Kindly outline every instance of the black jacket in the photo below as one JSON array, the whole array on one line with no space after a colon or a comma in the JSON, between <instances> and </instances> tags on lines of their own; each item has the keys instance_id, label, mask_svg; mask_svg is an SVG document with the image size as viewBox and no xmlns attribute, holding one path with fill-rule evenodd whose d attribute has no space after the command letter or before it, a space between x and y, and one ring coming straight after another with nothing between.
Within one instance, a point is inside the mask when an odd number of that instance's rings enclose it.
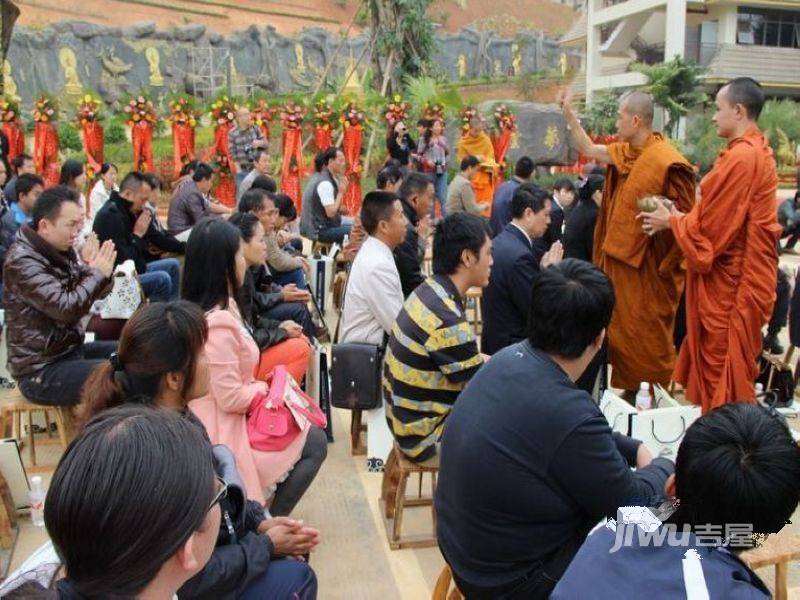
<instances>
[{"instance_id":1,"label":"black jacket","mask_svg":"<svg viewBox=\"0 0 800 600\"><path fill-rule=\"evenodd\" d=\"M563 240L565 258L574 258L592 263L594 231L599 209L593 201L585 202L581 201L571 210L567 220Z\"/></svg>"},{"instance_id":2,"label":"black jacket","mask_svg":"<svg viewBox=\"0 0 800 600\"><path fill-rule=\"evenodd\" d=\"M425 279L422 273L421 265L423 257L420 248L417 227L419 219L415 210L412 206L403 200L401 203L408 222L405 240L394 249L394 255L396 266L400 277L403 294L406 299Z\"/></svg>"},{"instance_id":3,"label":"black jacket","mask_svg":"<svg viewBox=\"0 0 800 600\"><path fill-rule=\"evenodd\" d=\"M591 528L605 516L614 517L619 506L633 505L652 506L663 498L665 481L675 468L671 461L656 457L648 467L631 472L640 442L613 432L602 413L589 394L576 388L564 371L546 354L521 341L497 353L474 376L459 397L447 419L441 445L440 474L436 489L437 535L441 551L459 579L475 587L492 588L511 583L535 571L540 564L548 565L546 573L557 580Z\"/></svg>"},{"instance_id":4,"label":"black jacket","mask_svg":"<svg viewBox=\"0 0 800 600\"><path fill-rule=\"evenodd\" d=\"M535 257L531 243L522 231L510 222L499 235L494 238L492 247L493 263L489 285L484 289L482 304L483 329L482 334L482 351L490 355L511 344L525 339L532 283L535 276L539 271L539 264Z\"/></svg>"},{"instance_id":5,"label":"black jacket","mask_svg":"<svg viewBox=\"0 0 800 600\"><path fill-rule=\"evenodd\" d=\"M120 264L129 259L134 261L138 274L146 273L147 266L148 246L153 246L167 252L184 254L186 245L160 230L152 220L145 235L141 238L132 234L136 218L131 211L132 204L114 191L95 217L93 228L101 243L110 238L114 243L117 251L116 264Z\"/></svg>"},{"instance_id":6,"label":"black jacket","mask_svg":"<svg viewBox=\"0 0 800 600\"><path fill-rule=\"evenodd\" d=\"M397 140L397 136L393 135L387 139L387 150L391 158L398 160L402 166L406 167L409 166L411 154L416 152L417 145L407 132L402 138L403 144L398 144Z\"/></svg>"},{"instance_id":7,"label":"black jacket","mask_svg":"<svg viewBox=\"0 0 800 600\"><path fill-rule=\"evenodd\" d=\"M265 313L284 301L280 286L271 282L272 278L265 266L250 267L246 272L241 294L241 301L242 313L249 325L254 339L261 351L283 341L288 338L288 333L280 327L280 321L269 318Z\"/></svg>"},{"instance_id":8,"label":"black jacket","mask_svg":"<svg viewBox=\"0 0 800 600\"><path fill-rule=\"evenodd\" d=\"M540 238L534 241L537 255L543 256L556 241L561 241L563 236L562 233L565 220L565 212L551 196L551 210L550 217L551 221L544 235Z\"/></svg>"}]
</instances>

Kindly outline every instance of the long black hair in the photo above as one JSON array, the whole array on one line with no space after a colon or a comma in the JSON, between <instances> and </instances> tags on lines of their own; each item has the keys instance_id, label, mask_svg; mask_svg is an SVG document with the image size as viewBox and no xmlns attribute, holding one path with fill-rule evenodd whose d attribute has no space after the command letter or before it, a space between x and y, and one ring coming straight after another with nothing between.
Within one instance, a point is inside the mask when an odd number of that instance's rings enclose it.
<instances>
[{"instance_id":1,"label":"long black hair","mask_svg":"<svg viewBox=\"0 0 800 600\"><path fill-rule=\"evenodd\" d=\"M73 186L75 179L84 173L84 164L78 160L68 159L62 165L60 172L59 184L64 185Z\"/></svg>"},{"instance_id":2,"label":"long black hair","mask_svg":"<svg viewBox=\"0 0 800 600\"><path fill-rule=\"evenodd\" d=\"M605 180L604 176L600 175L589 175L583 185L578 189L578 200L583 203L589 203L594 204L594 201L592 197L596 191L603 189Z\"/></svg>"},{"instance_id":3,"label":"long black hair","mask_svg":"<svg viewBox=\"0 0 800 600\"><path fill-rule=\"evenodd\" d=\"M240 284L237 278L235 257L240 247L240 233L238 229L226 221L212 218L208 218L201 221L194 226L187 242L184 271L181 294L182 298L199 305L206 312L218 306L226 309L231 298L237 301L240 299Z\"/></svg>"},{"instance_id":4,"label":"long black hair","mask_svg":"<svg viewBox=\"0 0 800 600\"><path fill-rule=\"evenodd\" d=\"M128 404L103 412L95 417L67 448L53 476L45 502L44 517L47 530L66 571L68 584L84 597L135 597L152 582L162 567L204 523L215 493L215 477L211 445L197 426L174 411L155 409L135 404Z\"/></svg>"},{"instance_id":5,"label":"long black hair","mask_svg":"<svg viewBox=\"0 0 800 600\"><path fill-rule=\"evenodd\" d=\"M184 376L183 394L193 386L197 357L204 347L208 333L207 324L202 311L196 304L182 300L168 303L162 302L144 304L127 322L121 333L118 352L116 358L95 368L84 386L81 405L78 410L79 421L85 422L103 410L125 403L134 397L146 403L152 403L158 394L162 380L168 373L179 372Z\"/></svg>"}]
</instances>

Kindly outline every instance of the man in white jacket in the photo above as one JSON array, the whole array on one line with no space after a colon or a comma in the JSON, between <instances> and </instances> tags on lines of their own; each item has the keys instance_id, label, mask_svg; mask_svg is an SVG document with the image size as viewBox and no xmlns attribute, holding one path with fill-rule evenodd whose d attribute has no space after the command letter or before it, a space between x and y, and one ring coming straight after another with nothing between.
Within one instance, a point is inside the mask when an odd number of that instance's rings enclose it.
<instances>
[{"instance_id":1,"label":"man in white jacket","mask_svg":"<svg viewBox=\"0 0 800 600\"><path fill-rule=\"evenodd\" d=\"M351 268L346 289L342 319L341 342L360 342L381 345L390 333L404 300L400 278L393 256L393 249L405 240L406 232L406 219L399 197L392 192L377 191L366 194L361 211L361 222L368 236L357 254ZM387 424L382 401L380 407L369 411L367 417L368 453L368 464L378 467L387 457L392 445L392 437Z\"/></svg>"}]
</instances>

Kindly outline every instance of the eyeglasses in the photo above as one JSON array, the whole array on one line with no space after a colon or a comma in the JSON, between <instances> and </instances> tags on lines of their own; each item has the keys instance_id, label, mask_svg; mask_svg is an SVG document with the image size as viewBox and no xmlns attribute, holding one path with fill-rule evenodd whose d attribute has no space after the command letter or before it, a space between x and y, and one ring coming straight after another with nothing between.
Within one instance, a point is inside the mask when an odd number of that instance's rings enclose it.
<instances>
[{"instance_id":1,"label":"eyeglasses","mask_svg":"<svg viewBox=\"0 0 800 600\"><path fill-rule=\"evenodd\" d=\"M217 482L217 490L213 499L208 508L207 512L210 512L216 504L217 504L227 497L228 491L228 486L226 482L221 478L217 476L216 478Z\"/></svg>"}]
</instances>

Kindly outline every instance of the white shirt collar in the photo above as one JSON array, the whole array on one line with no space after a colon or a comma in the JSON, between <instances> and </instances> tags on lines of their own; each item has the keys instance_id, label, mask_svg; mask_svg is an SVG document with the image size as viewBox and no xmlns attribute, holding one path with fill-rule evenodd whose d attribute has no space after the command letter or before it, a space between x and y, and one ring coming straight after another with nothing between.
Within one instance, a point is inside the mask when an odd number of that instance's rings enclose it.
<instances>
[{"instance_id":1,"label":"white shirt collar","mask_svg":"<svg viewBox=\"0 0 800 600\"><path fill-rule=\"evenodd\" d=\"M518 230L522 232L525 237L528 241L529 245L533 246L532 245L532 240L528 233L518 225L512 221L510 224L517 228Z\"/></svg>"},{"instance_id":2,"label":"white shirt collar","mask_svg":"<svg viewBox=\"0 0 800 600\"><path fill-rule=\"evenodd\" d=\"M552 197L553 200L558 207L563 211L564 209L563 205L561 204L559 200L556 196L557 195L553 194Z\"/></svg>"},{"instance_id":3,"label":"white shirt collar","mask_svg":"<svg viewBox=\"0 0 800 600\"><path fill-rule=\"evenodd\" d=\"M391 248L384 242L376 237L368 236L364 244L370 243L380 250L383 254L393 259L393 253Z\"/></svg>"}]
</instances>

